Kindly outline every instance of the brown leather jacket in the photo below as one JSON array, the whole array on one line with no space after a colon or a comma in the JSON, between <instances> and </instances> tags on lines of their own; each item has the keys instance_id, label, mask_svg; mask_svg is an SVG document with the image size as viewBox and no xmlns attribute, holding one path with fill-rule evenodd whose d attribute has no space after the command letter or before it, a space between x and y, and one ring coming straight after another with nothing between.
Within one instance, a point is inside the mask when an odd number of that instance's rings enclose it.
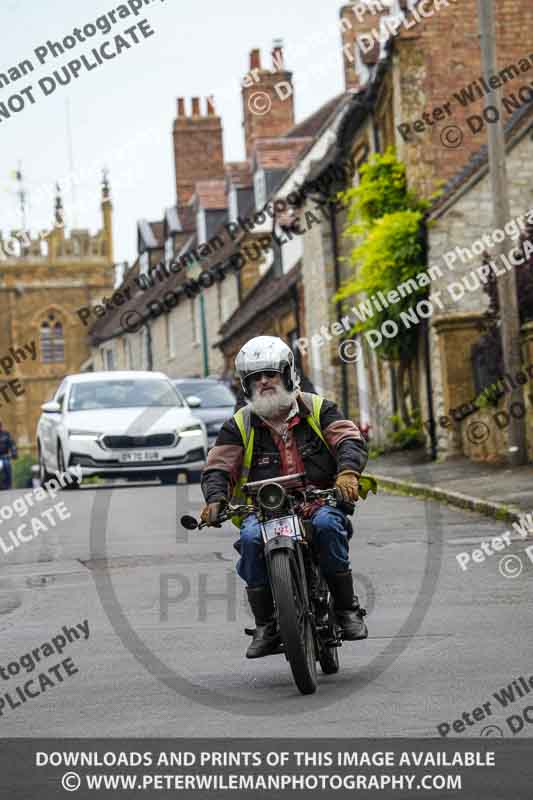
<instances>
[{"instance_id":1,"label":"brown leather jacket","mask_svg":"<svg viewBox=\"0 0 533 800\"><path fill-rule=\"evenodd\" d=\"M359 429L353 422L344 418L334 402L324 399L320 415L321 431L327 443L327 448L305 420L312 413L300 394L297 399L299 420L293 430L308 480L314 485L326 487L333 486L336 474L344 469L352 469L361 474L366 465L368 456L366 442ZM208 454L207 464L202 473L201 487L207 503L230 498L241 473L244 451L241 434L233 417L225 422L219 433L215 444ZM263 480L282 476L281 458L270 431L256 414L251 413L251 424L254 428L254 452L249 477L250 481Z\"/></svg>"}]
</instances>

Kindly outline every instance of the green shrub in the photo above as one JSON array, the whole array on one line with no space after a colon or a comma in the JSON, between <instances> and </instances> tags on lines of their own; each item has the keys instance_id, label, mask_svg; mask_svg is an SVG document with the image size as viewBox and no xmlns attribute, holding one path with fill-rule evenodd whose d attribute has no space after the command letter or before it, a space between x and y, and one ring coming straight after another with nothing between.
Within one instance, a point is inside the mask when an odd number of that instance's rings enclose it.
<instances>
[{"instance_id":1,"label":"green shrub","mask_svg":"<svg viewBox=\"0 0 533 800\"><path fill-rule=\"evenodd\" d=\"M421 419L419 415L413 415L412 425L404 426L399 415L391 416L390 420L397 428L397 430L393 430L390 436L391 445L396 449L408 450L417 448L424 444L425 439L423 431Z\"/></svg>"},{"instance_id":2,"label":"green shrub","mask_svg":"<svg viewBox=\"0 0 533 800\"><path fill-rule=\"evenodd\" d=\"M34 457L29 454L21 455L16 459L12 461L13 485L14 488L25 488L31 484L32 470L32 466L37 463Z\"/></svg>"}]
</instances>

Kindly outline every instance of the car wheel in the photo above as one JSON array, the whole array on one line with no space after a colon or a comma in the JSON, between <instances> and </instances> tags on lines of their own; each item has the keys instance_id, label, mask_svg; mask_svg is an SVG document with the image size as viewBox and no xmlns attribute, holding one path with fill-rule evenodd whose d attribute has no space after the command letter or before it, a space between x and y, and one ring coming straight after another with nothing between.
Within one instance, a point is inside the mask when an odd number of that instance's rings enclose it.
<instances>
[{"instance_id":1,"label":"car wheel","mask_svg":"<svg viewBox=\"0 0 533 800\"><path fill-rule=\"evenodd\" d=\"M39 474L39 478L41 486L48 481L53 478L53 475L47 470L40 442L38 442L38 456Z\"/></svg>"},{"instance_id":2,"label":"car wheel","mask_svg":"<svg viewBox=\"0 0 533 800\"><path fill-rule=\"evenodd\" d=\"M58 470L61 475L64 475L67 471L65 465L64 457L61 444L58 444L58 453L57 457L58 461ZM73 476L69 473L70 483L66 482L63 488L66 490L78 489L80 484L78 479Z\"/></svg>"}]
</instances>

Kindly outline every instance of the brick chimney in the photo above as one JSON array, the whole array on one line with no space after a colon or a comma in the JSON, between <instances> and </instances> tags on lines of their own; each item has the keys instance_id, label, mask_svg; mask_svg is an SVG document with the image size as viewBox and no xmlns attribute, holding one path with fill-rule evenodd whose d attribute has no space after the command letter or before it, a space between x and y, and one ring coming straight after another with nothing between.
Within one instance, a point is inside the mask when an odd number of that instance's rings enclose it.
<instances>
[{"instance_id":1,"label":"brick chimney","mask_svg":"<svg viewBox=\"0 0 533 800\"><path fill-rule=\"evenodd\" d=\"M379 43L372 35L373 30L379 33L380 29L380 17L390 13L386 0L373 2L369 0L362 0L342 6L340 12L340 22L345 80L345 86L347 90L360 88L360 82L355 67L355 43L358 36L365 35L363 61L367 63L375 63L379 55ZM401 9L405 4L400 0ZM372 40L374 40L374 45L372 48Z\"/></svg>"},{"instance_id":2,"label":"brick chimney","mask_svg":"<svg viewBox=\"0 0 533 800\"><path fill-rule=\"evenodd\" d=\"M261 66L261 55L259 49L253 49L250 54L250 69L242 82L243 122L247 159L251 156L255 141L260 138L273 138L285 135L294 125L294 96L292 78L292 73L285 69L282 42L276 40L272 52L272 69L266 69Z\"/></svg>"},{"instance_id":3,"label":"brick chimney","mask_svg":"<svg viewBox=\"0 0 533 800\"><path fill-rule=\"evenodd\" d=\"M185 98L178 98L177 107L177 115L173 127L177 200L178 205L186 205L192 197L196 181L224 178L223 135L221 118L215 114L213 98L207 98L204 115L201 109L200 98L192 98L191 107L191 116L187 116Z\"/></svg>"}]
</instances>

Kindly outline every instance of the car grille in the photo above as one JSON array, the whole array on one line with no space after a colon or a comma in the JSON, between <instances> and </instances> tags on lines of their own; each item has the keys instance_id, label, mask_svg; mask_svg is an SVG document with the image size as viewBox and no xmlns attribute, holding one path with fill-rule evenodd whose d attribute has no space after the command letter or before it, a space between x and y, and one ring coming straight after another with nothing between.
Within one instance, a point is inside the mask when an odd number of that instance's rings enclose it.
<instances>
[{"instance_id":1,"label":"car grille","mask_svg":"<svg viewBox=\"0 0 533 800\"><path fill-rule=\"evenodd\" d=\"M145 467L146 471L153 470L157 467L185 464L197 461L205 461L206 455L204 448L196 448L181 456L164 457L161 461L153 462L147 462L125 463L117 460L105 459L96 459L84 454L72 453L69 459L69 466L79 465L89 468L96 468L101 467L105 472L105 468L119 468L125 472Z\"/></svg>"},{"instance_id":2,"label":"car grille","mask_svg":"<svg viewBox=\"0 0 533 800\"><path fill-rule=\"evenodd\" d=\"M155 434L144 436L133 436L123 435L119 436L107 435L103 437L103 444L106 448L113 449L128 449L133 448L137 449L142 448L169 447L175 444L176 438L175 434L171 433L164 433L160 434Z\"/></svg>"}]
</instances>

